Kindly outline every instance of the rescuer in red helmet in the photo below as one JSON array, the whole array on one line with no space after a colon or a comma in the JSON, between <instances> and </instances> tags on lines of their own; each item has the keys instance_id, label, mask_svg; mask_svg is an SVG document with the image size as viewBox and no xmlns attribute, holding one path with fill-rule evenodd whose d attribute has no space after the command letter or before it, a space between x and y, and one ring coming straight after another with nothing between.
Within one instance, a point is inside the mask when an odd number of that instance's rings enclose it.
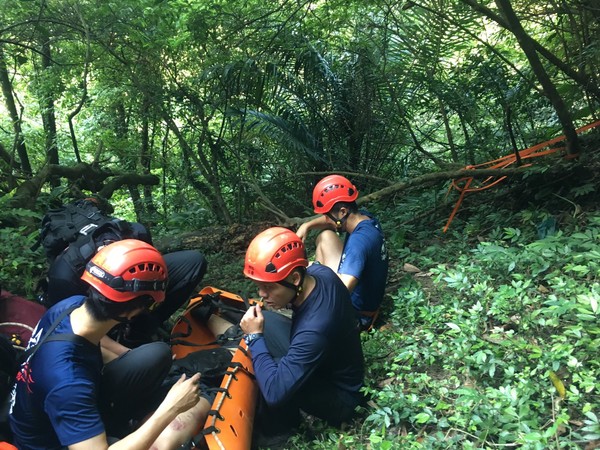
<instances>
[{"instance_id":1,"label":"rescuer in red helmet","mask_svg":"<svg viewBox=\"0 0 600 450\"><path fill-rule=\"evenodd\" d=\"M183 375L170 389L161 386L171 366L171 353L168 344L161 342L148 343L132 350L115 346L113 340L110 348L104 348L103 343L109 330L120 323L126 322L164 301L168 275L166 264L161 254L151 245L139 240L127 239L104 246L88 263L81 278L90 286L88 296L73 296L59 302L48 310L37 325L29 344L28 357L21 366L11 398L10 423L18 449L100 449L119 448L146 450L179 414L188 411L201 403L198 387L199 374L187 378ZM145 418L150 417L134 431L131 425Z\"/></svg>"},{"instance_id":2,"label":"rescuer in red helmet","mask_svg":"<svg viewBox=\"0 0 600 450\"><path fill-rule=\"evenodd\" d=\"M289 346L284 354L275 354L273 343L265 333L265 328L270 326L270 316L259 306L253 306L246 313L240 323L252 356L254 370L261 394L255 421L259 445L269 446L274 443L269 437L278 436L288 437L291 429L299 424L299 409L325 420L333 426L339 426L353 416L356 407L363 400L359 389L363 386L364 368L363 357L357 324L347 289L331 269L323 265L313 265L309 267L303 242L293 231L275 226L257 235L249 246L245 257L244 274L255 283L266 308L278 310L290 305L293 313L289 326ZM261 441L261 437L266 438L266 443Z\"/></svg>"},{"instance_id":3,"label":"rescuer in red helmet","mask_svg":"<svg viewBox=\"0 0 600 450\"><path fill-rule=\"evenodd\" d=\"M383 231L378 220L365 210L358 210L357 204L358 190L348 179L340 175L329 175L318 182L313 191L313 211L321 216L302 224L297 230L297 234L304 242L310 230L321 230L316 241L315 261L329 267L336 272L351 293L352 303L357 313L362 329L367 329L374 323L384 295L388 269L388 258ZM339 237L340 232L346 234L344 241Z\"/></svg>"}]
</instances>

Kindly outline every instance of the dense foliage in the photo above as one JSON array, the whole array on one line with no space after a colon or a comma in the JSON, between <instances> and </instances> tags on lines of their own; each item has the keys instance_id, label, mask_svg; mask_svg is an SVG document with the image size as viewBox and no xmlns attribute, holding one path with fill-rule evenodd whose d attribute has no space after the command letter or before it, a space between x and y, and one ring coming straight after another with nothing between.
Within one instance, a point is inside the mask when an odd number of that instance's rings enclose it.
<instances>
[{"instance_id":1,"label":"dense foliage","mask_svg":"<svg viewBox=\"0 0 600 450\"><path fill-rule=\"evenodd\" d=\"M210 223L230 223L265 218L284 219L309 213L307 201L312 183L325 171L350 171L362 192L377 190L393 181L450 166L479 163L525 147L592 121L598 106L599 12L588 0L538 2L497 0L493 6L473 0L373 1L277 1L197 0L73 1L0 2L0 81L4 99L0 107L0 196L17 199L8 205L40 210L54 199L95 193L112 198L119 211L170 230ZM134 180L133 173L149 176ZM568 138L569 150L577 145Z\"/></svg>"},{"instance_id":2,"label":"dense foliage","mask_svg":"<svg viewBox=\"0 0 600 450\"><path fill-rule=\"evenodd\" d=\"M459 448L592 449L600 440L598 377L600 368L597 349L600 345L600 219L596 193L600 185L595 170L558 193L538 178L524 192L519 188L526 180L501 186L495 191L471 196L448 233L442 233L440 224L447 218L436 213L433 190L414 192L397 205L371 205L388 230L392 269L384 311L376 329L362 337L368 371L365 392L369 401L356 421L337 431L316 420L307 420L300 434L290 441L288 448L425 449ZM29 236L20 229L4 229L0 235L4 256L0 278L2 285L34 284L44 270L40 257L30 250L36 233ZM241 275L241 254L209 254L210 269L204 282L235 292L250 292L251 286ZM523 195L531 201L524 209L509 208ZM424 206L431 207L431 214L414 221L414 217Z\"/></svg>"},{"instance_id":3,"label":"dense foliage","mask_svg":"<svg viewBox=\"0 0 600 450\"><path fill-rule=\"evenodd\" d=\"M110 199L117 215L150 224L156 236L170 238L176 234L262 220L291 224L290 217L309 215L311 185L325 173L344 172L357 183L362 196L424 176L489 161L565 133L567 154L582 149L582 157L567 164L553 157L464 204L447 234L440 232L456 196L445 199L448 181L430 178L425 185L381 196L366 205L381 216L394 262L381 326L362 338L368 365L366 394L370 400L357 421L338 431L311 420L289 446L298 449L485 448L594 448L600 440L599 358L600 226L596 195L598 191L597 132L573 139L573 129L597 120L600 95L600 8L591 0L529 0L311 1L200 0L0 1L0 10L0 285L32 299L47 267L40 248L35 246L41 214L51 203L93 193ZM211 251L207 283L236 292L251 289L240 275L240 252Z\"/></svg>"}]
</instances>

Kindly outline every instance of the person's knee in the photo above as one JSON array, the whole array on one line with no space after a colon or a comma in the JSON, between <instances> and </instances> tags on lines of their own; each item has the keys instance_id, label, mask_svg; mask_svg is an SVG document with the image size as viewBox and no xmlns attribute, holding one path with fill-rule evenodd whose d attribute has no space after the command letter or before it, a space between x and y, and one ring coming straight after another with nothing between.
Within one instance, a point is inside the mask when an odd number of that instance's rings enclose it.
<instances>
[{"instance_id":1,"label":"person's knee","mask_svg":"<svg viewBox=\"0 0 600 450\"><path fill-rule=\"evenodd\" d=\"M316 244L317 248L322 247L328 248L335 244L339 239L337 235L334 231L330 230L325 230L318 234L316 240Z\"/></svg>"},{"instance_id":2,"label":"person's knee","mask_svg":"<svg viewBox=\"0 0 600 450\"><path fill-rule=\"evenodd\" d=\"M133 350L139 363L155 368L158 371L168 371L171 366L172 360L172 355L171 350L168 344L164 342L153 342L151 343L145 344Z\"/></svg>"},{"instance_id":3,"label":"person's knee","mask_svg":"<svg viewBox=\"0 0 600 450\"><path fill-rule=\"evenodd\" d=\"M197 269L196 282L200 282L204 276L207 270L208 266L208 262L205 257L201 252L197 251L189 251L191 260L193 264Z\"/></svg>"},{"instance_id":4,"label":"person's knee","mask_svg":"<svg viewBox=\"0 0 600 450\"><path fill-rule=\"evenodd\" d=\"M207 261L204 255L200 252L196 250L184 250L179 252L181 256L181 258L187 260L190 265L198 267L203 268L207 266Z\"/></svg>"},{"instance_id":5,"label":"person's knee","mask_svg":"<svg viewBox=\"0 0 600 450\"><path fill-rule=\"evenodd\" d=\"M185 285L199 283L207 271L208 263L205 257L201 252L194 250L183 250L163 255L169 272L169 276L174 278L175 284L184 283Z\"/></svg>"},{"instance_id":6,"label":"person's knee","mask_svg":"<svg viewBox=\"0 0 600 450\"><path fill-rule=\"evenodd\" d=\"M316 245L315 258L318 262L331 268L336 271L342 254L343 244L341 240L333 230L324 230L317 236Z\"/></svg>"}]
</instances>

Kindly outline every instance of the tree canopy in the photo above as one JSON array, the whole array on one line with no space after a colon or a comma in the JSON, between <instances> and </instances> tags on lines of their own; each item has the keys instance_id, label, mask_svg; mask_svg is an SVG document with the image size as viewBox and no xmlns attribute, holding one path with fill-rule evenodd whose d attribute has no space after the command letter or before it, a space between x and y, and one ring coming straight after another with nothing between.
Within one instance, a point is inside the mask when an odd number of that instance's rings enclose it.
<instances>
[{"instance_id":1,"label":"tree canopy","mask_svg":"<svg viewBox=\"0 0 600 450\"><path fill-rule=\"evenodd\" d=\"M592 120L598 112L598 8L586 0L540 2L498 0L492 5L474 0L372 1L280 1L276 2L220 1L45 1L2 3L0 35L0 78L3 96L0 121L0 196L13 198L13 204L35 209L57 197L103 193L119 203L132 198L137 219L168 226L168 218L185 214L190 225L209 222L228 224L253 219L306 215L311 186L323 172L342 171L354 173L359 188L366 193L414 176L485 161L522 149L558 134L565 134L568 153L580 151L574 129ZM114 177L122 180L106 186Z\"/></svg>"}]
</instances>

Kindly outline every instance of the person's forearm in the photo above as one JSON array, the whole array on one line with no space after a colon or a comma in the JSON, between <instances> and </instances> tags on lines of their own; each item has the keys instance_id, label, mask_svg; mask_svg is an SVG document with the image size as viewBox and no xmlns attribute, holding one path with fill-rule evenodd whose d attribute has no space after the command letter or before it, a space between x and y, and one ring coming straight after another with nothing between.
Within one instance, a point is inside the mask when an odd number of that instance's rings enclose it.
<instances>
[{"instance_id":1,"label":"person's forearm","mask_svg":"<svg viewBox=\"0 0 600 450\"><path fill-rule=\"evenodd\" d=\"M168 409L159 407L151 417L147 420L135 431L109 447L109 450L149 450L154 442L165 428L174 420L178 412L174 409Z\"/></svg>"},{"instance_id":2,"label":"person's forearm","mask_svg":"<svg viewBox=\"0 0 600 450\"><path fill-rule=\"evenodd\" d=\"M181 413L166 427L153 444L150 450L171 450L179 448L193 438L197 430L199 425L204 424L211 406L208 400L201 397L196 406L185 412Z\"/></svg>"},{"instance_id":3,"label":"person's forearm","mask_svg":"<svg viewBox=\"0 0 600 450\"><path fill-rule=\"evenodd\" d=\"M336 229L332 224L328 223L326 216L320 216L309 221L302 224L301 226L305 228L306 232L311 230L315 230Z\"/></svg>"}]
</instances>

